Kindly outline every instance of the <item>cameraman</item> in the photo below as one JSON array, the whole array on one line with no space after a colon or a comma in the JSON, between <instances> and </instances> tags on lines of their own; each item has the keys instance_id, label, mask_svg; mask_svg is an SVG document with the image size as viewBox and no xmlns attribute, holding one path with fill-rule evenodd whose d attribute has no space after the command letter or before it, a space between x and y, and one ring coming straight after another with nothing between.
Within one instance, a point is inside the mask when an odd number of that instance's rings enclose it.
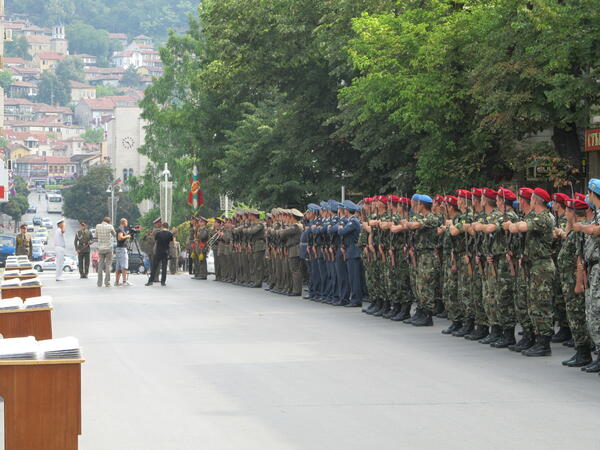
<instances>
[{"instance_id":1,"label":"cameraman","mask_svg":"<svg viewBox=\"0 0 600 450\"><path fill-rule=\"evenodd\" d=\"M123 218L120 221L120 225L117 231L117 246L115 251L116 255L116 277L115 286L119 286L120 275L122 274L123 286L131 286L131 283L127 280L128 264L128 243L132 236L128 227L128 223L127 219Z\"/></svg>"}]
</instances>

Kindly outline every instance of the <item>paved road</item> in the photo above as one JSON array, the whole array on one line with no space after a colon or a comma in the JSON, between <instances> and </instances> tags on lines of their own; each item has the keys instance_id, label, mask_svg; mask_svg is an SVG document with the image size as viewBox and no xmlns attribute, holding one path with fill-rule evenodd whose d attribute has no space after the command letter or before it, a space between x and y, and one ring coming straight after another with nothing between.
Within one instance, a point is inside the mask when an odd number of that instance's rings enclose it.
<instances>
[{"instance_id":1,"label":"paved road","mask_svg":"<svg viewBox=\"0 0 600 450\"><path fill-rule=\"evenodd\" d=\"M169 278L167 286L143 287L143 276L132 276L134 287L97 288L92 280L71 279L60 284L48 278L43 291L55 297L54 328L56 336L79 336L87 360L83 368L83 434L80 440L82 450L217 449L416 449L599 448L600 377L559 366L572 351L558 345L552 358L534 359L439 334L446 321L437 320L434 328L420 329L367 316L355 309L339 308L210 281L200 282L181 275Z\"/></svg>"}]
</instances>

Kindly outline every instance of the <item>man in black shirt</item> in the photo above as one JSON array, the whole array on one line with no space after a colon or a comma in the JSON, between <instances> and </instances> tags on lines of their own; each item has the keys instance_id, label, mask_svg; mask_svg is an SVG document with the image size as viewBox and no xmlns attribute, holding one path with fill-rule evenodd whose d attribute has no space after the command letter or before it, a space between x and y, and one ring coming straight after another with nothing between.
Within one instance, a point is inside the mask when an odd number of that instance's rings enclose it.
<instances>
[{"instance_id":1,"label":"man in black shirt","mask_svg":"<svg viewBox=\"0 0 600 450\"><path fill-rule=\"evenodd\" d=\"M146 286L151 286L156 276L160 263L161 267L161 285L166 286L167 266L169 254L169 245L173 239L173 235L169 230L169 224L163 221L161 230L156 233L154 237L155 241L155 250L152 261L152 266L150 276Z\"/></svg>"}]
</instances>

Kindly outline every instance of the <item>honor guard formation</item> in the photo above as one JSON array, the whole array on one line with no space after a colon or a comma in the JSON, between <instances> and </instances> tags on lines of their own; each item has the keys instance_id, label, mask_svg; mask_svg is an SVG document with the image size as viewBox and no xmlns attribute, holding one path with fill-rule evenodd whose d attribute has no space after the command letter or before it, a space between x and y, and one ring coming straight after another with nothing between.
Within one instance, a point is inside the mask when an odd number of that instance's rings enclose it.
<instances>
[{"instance_id":1,"label":"honor guard formation","mask_svg":"<svg viewBox=\"0 0 600 450\"><path fill-rule=\"evenodd\" d=\"M306 282L305 299L337 306L358 307L368 301L364 314L418 327L432 326L434 316L448 319L451 324L441 334L516 352L529 357L551 356L551 342L575 348L575 354L561 364L591 373L600 372L600 358L593 359L592 352L600 347L600 198L600 179L591 179L588 186L589 194L548 193L545 189L521 187L514 192L506 187L458 189L451 195L430 196L416 193L410 198L394 195L381 195L365 198L357 204L349 200L310 203L304 213L296 209L274 208L262 221L258 210L238 210L229 218L216 218L212 230L203 216L193 219L189 242L190 270L196 279L207 279L206 261L209 250L213 249L216 281L256 288L287 296L301 296Z\"/></svg>"}]
</instances>

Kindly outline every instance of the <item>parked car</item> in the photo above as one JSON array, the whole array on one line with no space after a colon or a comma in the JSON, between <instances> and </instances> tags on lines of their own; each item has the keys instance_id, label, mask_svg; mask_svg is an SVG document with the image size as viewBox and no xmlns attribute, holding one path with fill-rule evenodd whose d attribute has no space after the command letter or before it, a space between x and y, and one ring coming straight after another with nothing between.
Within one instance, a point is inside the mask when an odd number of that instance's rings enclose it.
<instances>
[{"instance_id":1,"label":"parked car","mask_svg":"<svg viewBox=\"0 0 600 450\"><path fill-rule=\"evenodd\" d=\"M47 271L56 271L56 259L55 255L47 258L46 257L43 261L35 263L33 267L36 271L40 272ZM65 256L63 268L63 272L69 272L77 270L77 265L76 261L72 258Z\"/></svg>"},{"instance_id":2,"label":"parked car","mask_svg":"<svg viewBox=\"0 0 600 450\"><path fill-rule=\"evenodd\" d=\"M142 274L146 273L147 269L144 263L144 259L142 254L138 253L129 253L129 267L128 269L130 273L138 273ZM113 258L112 263L112 271L115 272L116 266L116 260L117 259Z\"/></svg>"},{"instance_id":3,"label":"parked car","mask_svg":"<svg viewBox=\"0 0 600 450\"><path fill-rule=\"evenodd\" d=\"M34 226L41 226L42 224L42 217L38 216L34 216L32 222Z\"/></svg>"},{"instance_id":4,"label":"parked car","mask_svg":"<svg viewBox=\"0 0 600 450\"><path fill-rule=\"evenodd\" d=\"M37 212L37 208L34 206L29 206L27 210L27 213L31 214L35 214Z\"/></svg>"},{"instance_id":5,"label":"parked car","mask_svg":"<svg viewBox=\"0 0 600 450\"><path fill-rule=\"evenodd\" d=\"M53 228L53 224L51 220L52 219L47 218L43 218L42 221L42 225L47 229L51 229Z\"/></svg>"}]
</instances>

